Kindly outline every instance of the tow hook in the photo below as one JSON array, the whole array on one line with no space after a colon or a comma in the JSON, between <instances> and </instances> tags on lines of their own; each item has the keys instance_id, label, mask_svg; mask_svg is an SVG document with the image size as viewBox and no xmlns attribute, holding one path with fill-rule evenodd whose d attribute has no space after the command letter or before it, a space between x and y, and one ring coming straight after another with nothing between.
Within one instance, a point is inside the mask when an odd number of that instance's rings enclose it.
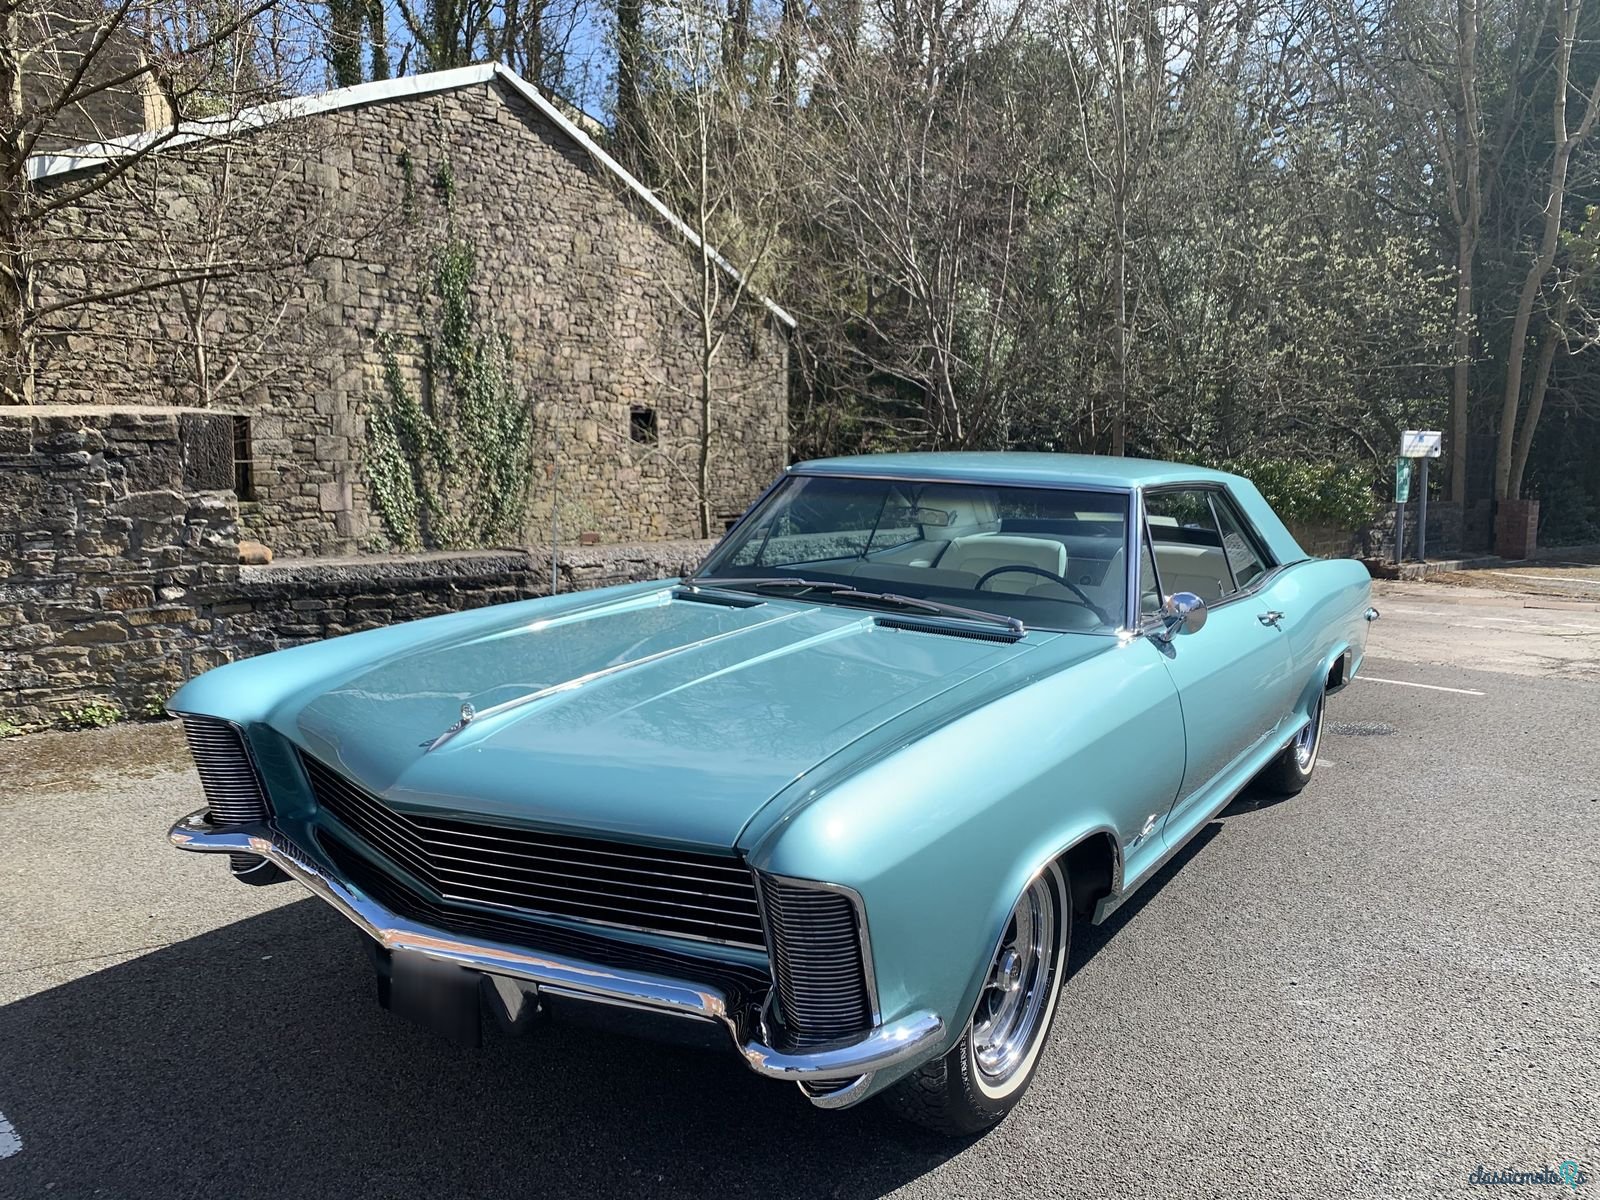
<instances>
[{"instance_id":1,"label":"tow hook","mask_svg":"<svg viewBox=\"0 0 1600 1200\"><path fill-rule=\"evenodd\" d=\"M1369 622L1376 621L1380 616L1379 610L1374 607L1368 607L1365 612L1365 620Z\"/></svg>"}]
</instances>

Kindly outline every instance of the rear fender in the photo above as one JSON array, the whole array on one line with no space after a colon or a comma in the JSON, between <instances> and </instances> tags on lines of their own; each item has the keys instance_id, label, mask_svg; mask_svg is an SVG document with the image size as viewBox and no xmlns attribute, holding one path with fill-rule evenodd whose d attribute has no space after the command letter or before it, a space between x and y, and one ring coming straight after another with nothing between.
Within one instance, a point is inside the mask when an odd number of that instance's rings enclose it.
<instances>
[{"instance_id":1,"label":"rear fender","mask_svg":"<svg viewBox=\"0 0 1600 1200\"><path fill-rule=\"evenodd\" d=\"M1273 586L1273 607L1282 607L1287 615L1282 627L1289 640L1292 676L1298 681L1292 724L1296 729L1310 717L1333 671L1339 670L1343 685L1356 676L1364 653L1368 624L1365 615L1370 600L1371 580L1365 567L1353 559L1308 560L1288 568Z\"/></svg>"}]
</instances>

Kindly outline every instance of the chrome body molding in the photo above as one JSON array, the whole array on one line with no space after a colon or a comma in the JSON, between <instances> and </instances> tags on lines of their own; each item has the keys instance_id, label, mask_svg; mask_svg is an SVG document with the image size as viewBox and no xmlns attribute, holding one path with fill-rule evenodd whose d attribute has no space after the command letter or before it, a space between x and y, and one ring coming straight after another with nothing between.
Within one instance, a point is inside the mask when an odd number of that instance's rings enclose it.
<instances>
[{"instance_id":1,"label":"chrome body molding","mask_svg":"<svg viewBox=\"0 0 1600 1200\"><path fill-rule=\"evenodd\" d=\"M816 1107L824 1109L838 1109L848 1107L863 1098L873 1084L874 1075L867 1074L834 1089L822 1088L802 1081L798 1086L801 1092Z\"/></svg>"},{"instance_id":2,"label":"chrome body molding","mask_svg":"<svg viewBox=\"0 0 1600 1200\"><path fill-rule=\"evenodd\" d=\"M946 1026L934 1012L918 1011L887 1024L878 1024L857 1039L789 1052L767 1044L750 1030L760 1025L759 1015L737 1010L720 987L645 972L589 963L577 958L444 931L400 916L342 880L327 861L289 837L275 820L251 825L215 826L208 821L209 809L201 809L179 820L168 833L177 848L204 853L259 855L324 900L385 949L421 953L433 959L496 976L523 981L564 996L604 1004L633 1007L722 1025L747 1065L759 1075L793 1082L852 1080L848 1087L807 1096L820 1107L843 1107L864 1096L873 1073L928 1054L938 1046Z\"/></svg>"}]
</instances>

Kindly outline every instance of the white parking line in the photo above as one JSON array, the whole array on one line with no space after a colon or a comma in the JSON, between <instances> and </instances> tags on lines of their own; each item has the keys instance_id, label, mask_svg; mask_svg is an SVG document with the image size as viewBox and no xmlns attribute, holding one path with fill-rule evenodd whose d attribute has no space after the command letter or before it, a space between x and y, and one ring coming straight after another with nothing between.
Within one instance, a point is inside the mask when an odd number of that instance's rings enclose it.
<instances>
[{"instance_id":1,"label":"white parking line","mask_svg":"<svg viewBox=\"0 0 1600 1200\"><path fill-rule=\"evenodd\" d=\"M1485 692L1468 689L1462 689L1422 683L1381 678L1363 674L1358 674L1355 680L1402 686L1481 697L1486 695Z\"/></svg>"},{"instance_id":2,"label":"white parking line","mask_svg":"<svg viewBox=\"0 0 1600 1200\"><path fill-rule=\"evenodd\" d=\"M16 1154L22 1149L22 1143L20 1137L9 1121L0 1112L0 1160Z\"/></svg>"}]
</instances>

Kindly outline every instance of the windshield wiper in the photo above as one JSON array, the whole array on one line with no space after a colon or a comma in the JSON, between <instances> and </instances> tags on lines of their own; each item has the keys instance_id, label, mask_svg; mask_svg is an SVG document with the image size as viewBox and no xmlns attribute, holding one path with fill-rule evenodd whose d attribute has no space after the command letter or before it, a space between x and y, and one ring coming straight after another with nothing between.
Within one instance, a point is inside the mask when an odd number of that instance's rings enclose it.
<instances>
[{"instance_id":1,"label":"windshield wiper","mask_svg":"<svg viewBox=\"0 0 1600 1200\"><path fill-rule=\"evenodd\" d=\"M758 590L776 587L819 590L831 593L852 590L852 585L837 582L808 580L795 577L732 577L714 578L691 578L684 580L680 586L693 591L701 587L740 588Z\"/></svg>"},{"instance_id":2,"label":"windshield wiper","mask_svg":"<svg viewBox=\"0 0 1600 1200\"><path fill-rule=\"evenodd\" d=\"M860 601L912 608L957 618L984 621L1003 625L1019 636L1026 632L1026 626L1020 619L987 611L967 608L947 603L893 593L864 591L842 582L808 580L794 577L714 577L686 580L681 586L691 590L701 587L760 590L768 588L787 588L822 591L835 599Z\"/></svg>"},{"instance_id":3,"label":"windshield wiper","mask_svg":"<svg viewBox=\"0 0 1600 1200\"><path fill-rule=\"evenodd\" d=\"M882 603L911 608L964 619L986 621L1003 625L1019 636L1026 632L1026 625L1020 619L1005 615L896 593L860 591L849 588L840 588L830 593L833 598Z\"/></svg>"}]
</instances>

